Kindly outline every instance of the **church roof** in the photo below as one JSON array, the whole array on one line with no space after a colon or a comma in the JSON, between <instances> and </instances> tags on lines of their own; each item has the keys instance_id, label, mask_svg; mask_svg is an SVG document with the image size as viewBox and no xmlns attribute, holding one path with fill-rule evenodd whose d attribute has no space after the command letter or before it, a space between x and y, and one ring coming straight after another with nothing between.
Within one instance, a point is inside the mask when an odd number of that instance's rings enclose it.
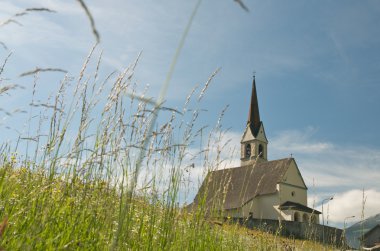
<instances>
[{"instance_id":1,"label":"church roof","mask_svg":"<svg viewBox=\"0 0 380 251\"><path fill-rule=\"evenodd\" d=\"M200 200L205 199L207 207L212 206L223 210L238 208L242 206L254 198L260 195L271 194L277 192L277 185L282 179L294 159L291 158L263 162L239 167L214 171L210 172L206 177L197 194L192 205L194 206L198 204Z\"/></svg>"},{"instance_id":2,"label":"church roof","mask_svg":"<svg viewBox=\"0 0 380 251\"><path fill-rule=\"evenodd\" d=\"M249 124L251 130L254 137L256 137L258 133L261 123L260 117L259 110L257 95L255 80L255 77L253 80L252 86L252 90L250 106L247 124Z\"/></svg>"},{"instance_id":3,"label":"church roof","mask_svg":"<svg viewBox=\"0 0 380 251\"><path fill-rule=\"evenodd\" d=\"M380 224L378 224L376 225L363 235L363 238L366 238L372 234L376 229L380 229Z\"/></svg>"},{"instance_id":4,"label":"church roof","mask_svg":"<svg viewBox=\"0 0 380 251\"><path fill-rule=\"evenodd\" d=\"M280 205L279 209L282 210L296 210L304 212L317 214L321 214L322 213L312 208L310 208L306 206L295 202L287 201L286 202Z\"/></svg>"}]
</instances>

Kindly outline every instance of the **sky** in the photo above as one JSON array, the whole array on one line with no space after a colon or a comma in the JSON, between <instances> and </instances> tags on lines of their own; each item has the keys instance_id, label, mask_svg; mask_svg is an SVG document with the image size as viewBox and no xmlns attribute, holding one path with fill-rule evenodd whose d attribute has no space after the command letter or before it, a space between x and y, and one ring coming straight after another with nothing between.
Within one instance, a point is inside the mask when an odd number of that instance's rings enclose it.
<instances>
[{"instance_id":1,"label":"sky","mask_svg":"<svg viewBox=\"0 0 380 251\"><path fill-rule=\"evenodd\" d=\"M380 97L380 2L375 0L347 1L312 0L308 1L244 1L250 12L244 11L234 0L203 0L195 16L178 59L165 100L167 105L174 108L182 107L185 99L194 86L204 84L215 70L221 68L209 85L203 104L207 112L199 118L202 124L214 126L222 109L229 105L223 117L223 127L229 129L225 136L233 147L239 148L241 136L246 124L252 79L255 73L261 118L269 141L268 150L269 159L283 158L292 155L295 159L308 187L309 205L321 210L321 201L333 195L333 200L325 204L330 225L341 226L345 217L356 216L348 220L352 223L361 218L364 189L365 205L365 218L380 212ZM91 30L90 22L77 1L49 0L1 0L0 5L0 23L27 8L45 7L57 12L31 12L27 15L17 17L17 22L0 26L0 62L4 61L8 54L12 52L2 75L3 81L17 84L23 88L9 96L0 96L0 137L5 140L15 135L14 125L23 123L25 116L17 111L27 110L33 86L33 76L20 78L20 74L37 68L63 68L72 76L77 76L85 59L96 42ZM100 36L100 43L97 48L103 51L102 68L105 72L124 69L142 53L134 75L134 81L141 86L140 92L149 84L147 95L156 98L164 82L177 47L197 1L97 0L86 1ZM55 91L65 74L58 72L39 73L39 94L42 99ZM226 156L234 166L240 165L238 158ZM195 170L191 175L194 180L199 180L200 170ZM193 187L191 195L195 195L197 187ZM6 111L11 112L14 116L7 116Z\"/></svg>"}]
</instances>

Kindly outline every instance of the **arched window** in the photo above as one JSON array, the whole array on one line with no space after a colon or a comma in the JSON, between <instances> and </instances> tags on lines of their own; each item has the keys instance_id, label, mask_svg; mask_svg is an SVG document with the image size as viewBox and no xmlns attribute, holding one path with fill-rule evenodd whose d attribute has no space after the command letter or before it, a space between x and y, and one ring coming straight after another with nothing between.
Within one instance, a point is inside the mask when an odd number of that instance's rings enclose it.
<instances>
[{"instance_id":1,"label":"arched window","mask_svg":"<svg viewBox=\"0 0 380 251\"><path fill-rule=\"evenodd\" d=\"M258 153L261 158L264 158L264 148L262 144L259 144L258 152L259 151Z\"/></svg>"},{"instance_id":2,"label":"arched window","mask_svg":"<svg viewBox=\"0 0 380 251\"><path fill-rule=\"evenodd\" d=\"M303 216L303 220L301 221L305 222L309 222L309 217L307 213L304 213Z\"/></svg>"},{"instance_id":3,"label":"arched window","mask_svg":"<svg viewBox=\"0 0 380 251\"><path fill-rule=\"evenodd\" d=\"M251 145L250 144L246 144L245 151L245 157L250 157L251 155Z\"/></svg>"},{"instance_id":4,"label":"arched window","mask_svg":"<svg viewBox=\"0 0 380 251\"><path fill-rule=\"evenodd\" d=\"M300 216L298 212L295 212L294 215L294 221L299 222L300 220Z\"/></svg>"}]
</instances>

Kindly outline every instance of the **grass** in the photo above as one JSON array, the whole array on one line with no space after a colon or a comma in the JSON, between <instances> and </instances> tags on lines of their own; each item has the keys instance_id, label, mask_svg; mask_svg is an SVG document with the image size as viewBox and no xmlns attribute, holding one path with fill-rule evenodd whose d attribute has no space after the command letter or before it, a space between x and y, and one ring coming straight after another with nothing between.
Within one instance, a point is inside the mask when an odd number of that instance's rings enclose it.
<instances>
[{"instance_id":1,"label":"grass","mask_svg":"<svg viewBox=\"0 0 380 251\"><path fill-rule=\"evenodd\" d=\"M7 250L54 250L58 249L105 250L109 249L117 229L119 208L121 201L117 191L106 184L98 181L86 184L79 180L74 180L69 183L59 180L49 180L44 173L36 173L29 171L25 168L14 169L9 162L1 171L1 185L2 217L8 216L8 225L3 233L1 245ZM167 208L159 201L153 202L145 197L137 197L133 199L124 227L126 231L121 233L118 244L116 249L126 249L143 250L156 249L163 250L172 249L176 250L189 248L194 250L227 248L234 249L239 247L239 242L216 229L203 224L194 225L191 219L181 215L176 207L173 211Z\"/></svg>"},{"instance_id":2,"label":"grass","mask_svg":"<svg viewBox=\"0 0 380 251\"><path fill-rule=\"evenodd\" d=\"M61 180L49 180L43 172L33 172L25 168L15 168L11 161L5 163L4 167L0 169L1 205L2 218L6 213L9 222L2 236L1 245L7 250L71 250L75 249L86 250L108 250L116 232L119 208L121 201L117 191L104 182L98 181L87 183L77 180L67 183ZM315 242L281 238L275 235L255 230L250 230L234 225L225 224L221 225L201 219L195 219L193 215L181 213L178 207L172 210L166 207L159 201L154 202L150 199L145 197L134 197L125 227L128 231L119 236L118 250L215 250L294 250L295 248L303 250L324 250L325 247Z\"/></svg>"}]
</instances>

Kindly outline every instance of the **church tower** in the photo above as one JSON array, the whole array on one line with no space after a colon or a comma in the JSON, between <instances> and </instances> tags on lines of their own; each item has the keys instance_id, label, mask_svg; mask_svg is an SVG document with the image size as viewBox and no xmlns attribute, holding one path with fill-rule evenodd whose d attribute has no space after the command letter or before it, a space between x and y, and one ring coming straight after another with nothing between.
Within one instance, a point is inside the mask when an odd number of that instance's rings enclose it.
<instances>
[{"instance_id":1,"label":"church tower","mask_svg":"<svg viewBox=\"0 0 380 251\"><path fill-rule=\"evenodd\" d=\"M258 103L256 87L255 81L255 77L253 77L252 90L250 105L247 124L241 140L241 166L252 164L254 163L256 159L260 162L263 161L267 161L267 149L268 141L266 137L264 127L262 122L260 119Z\"/></svg>"}]
</instances>

